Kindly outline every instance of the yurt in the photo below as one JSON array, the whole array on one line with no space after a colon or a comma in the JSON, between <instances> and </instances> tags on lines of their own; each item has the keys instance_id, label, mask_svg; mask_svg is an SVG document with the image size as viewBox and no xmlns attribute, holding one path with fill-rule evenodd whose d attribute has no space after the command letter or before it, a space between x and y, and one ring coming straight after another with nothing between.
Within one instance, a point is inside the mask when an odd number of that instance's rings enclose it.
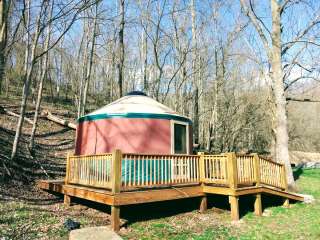
<instances>
[{"instance_id":1,"label":"yurt","mask_svg":"<svg viewBox=\"0 0 320 240\"><path fill-rule=\"evenodd\" d=\"M93 112L79 118L77 125L76 147L75 152L76 155L85 155L109 153L115 149L119 149L123 152L128 153L157 154L188 154L192 153L192 123L190 119L179 114L166 106L147 96L141 92L135 91L129 93L125 96Z\"/></svg>"}]
</instances>

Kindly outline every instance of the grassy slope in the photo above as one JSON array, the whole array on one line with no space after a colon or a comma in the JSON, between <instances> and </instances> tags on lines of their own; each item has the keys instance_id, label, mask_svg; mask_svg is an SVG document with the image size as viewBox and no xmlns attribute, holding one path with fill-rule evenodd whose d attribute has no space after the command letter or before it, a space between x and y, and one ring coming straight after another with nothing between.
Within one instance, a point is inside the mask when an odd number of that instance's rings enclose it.
<instances>
[{"instance_id":1,"label":"grassy slope","mask_svg":"<svg viewBox=\"0 0 320 240\"><path fill-rule=\"evenodd\" d=\"M304 193L313 195L316 199L315 204L305 204L299 203L291 205L290 209L279 207L270 208L271 213L270 217L257 218L250 214L249 214L244 218L246 225L241 234L239 233L240 239L320 239L320 174L320 170L305 170L298 181L298 186Z\"/></svg>"},{"instance_id":2,"label":"grassy slope","mask_svg":"<svg viewBox=\"0 0 320 240\"><path fill-rule=\"evenodd\" d=\"M312 194L316 199L315 203L311 204L304 204L300 203L292 204L289 210L280 206L267 208L264 213L265 216L261 217L254 216L252 213L247 213L238 224L234 224L230 223L228 212L218 213L212 209L204 214L200 214L196 211L176 216L143 222L139 222L135 223L130 226L130 231L124 235L124 238L131 239L221 239L320 239L320 170L304 170L298 181L298 186L301 191L307 194Z\"/></svg>"}]
</instances>

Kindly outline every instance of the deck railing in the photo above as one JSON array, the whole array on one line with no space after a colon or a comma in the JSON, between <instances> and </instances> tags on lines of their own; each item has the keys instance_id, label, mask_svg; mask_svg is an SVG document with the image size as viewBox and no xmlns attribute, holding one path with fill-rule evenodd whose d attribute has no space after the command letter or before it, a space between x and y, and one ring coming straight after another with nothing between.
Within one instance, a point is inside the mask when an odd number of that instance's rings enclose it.
<instances>
[{"instance_id":1,"label":"deck railing","mask_svg":"<svg viewBox=\"0 0 320 240\"><path fill-rule=\"evenodd\" d=\"M66 182L68 183L84 185L98 187L107 188L111 188L111 166L113 154L104 154L102 155L98 155L76 156L68 156L66 176Z\"/></svg>"},{"instance_id":2,"label":"deck railing","mask_svg":"<svg viewBox=\"0 0 320 240\"><path fill-rule=\"evenodd\" d=\"M204 169L204 176L202 180L205 183L226 184L228 184L228 159L227 155L202 155L204 163L203 165Z\"/></svg>"},{"instance_id":3,"label":"deck railing","mask_svg":"<svg viewBox=\"0 0 320 240\"><path fill-rule=\"evenodd\" d=\"M260 169L260 173L261 183L264 184L285 189L287 189L287 183L286 179L285 166L282 164L271 161L270 160L259 157Z\"/></svg>"},{"instance_id":4,"label":"deck railing","mask_svg":"<svg viewBox=\"0 0 320 240\"><path fill-rule=\"evenodd\" d=\"M133 189L162 187L183 184L215 184L224 185L234 189L242 186L263 185L267 185L282 189L287 189L286 175L284 165L260 157L256 154L242 155L237 155L234 153L229 153L214 155L207 155L203 153L196 155L167 155L145 154L132 154L126 153L122 154L118 149L111 154L80 156L68 156L67 163L66 184L76 184L101 188L111 189L113 193Z\"/></svg>"},{"instance_id":5,"label":"deck railing","mask_svg":"<svg viewBox=\"0 0 320 240\"><path fill-rule=\"evenodd\" d=\"M190 183L199 183L199 159L197 155L157 155L135 154L123 154L122 159L122 169L121 186L125 188L136 187L149 187Z\"/></svg>"},{"instance_id":6,"label":"deck railing","mask_svg":"<svg viewBox=\"0 0 320 240\"><path fill-rule=\"evenodd\" d=\"M251 184L256 183L256 179L257 177L255 173L255 160L254 155L238 155L237 158L238 181L238 184Z\"/></svg>"}]
</instances>

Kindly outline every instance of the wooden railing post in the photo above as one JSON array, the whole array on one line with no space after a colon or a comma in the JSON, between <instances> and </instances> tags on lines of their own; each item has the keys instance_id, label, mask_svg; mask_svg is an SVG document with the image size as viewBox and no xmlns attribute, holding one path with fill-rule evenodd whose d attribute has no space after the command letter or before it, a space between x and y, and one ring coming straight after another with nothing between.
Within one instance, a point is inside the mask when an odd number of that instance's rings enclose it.
<instances>
[{"instance_id":1,"label":"wooden railing post","mask_svg":"<svg viewBox=\"0 0 320 240\"><path fill-rule=\"evenodd\" d=\"M261 182L260 166L260 161L259 157L257 153L255 153L254 155L253 153L254 161L254 171L256 186L259 186Z\"/></svg>"},{"instance_id":2,"label":"wooden railing post","mask_svg":"<svg viewBox=\"0 0 320 240\"><path fill-rule=\"evenodd\" d=\"M230 153L226 153L227 157L228 175L229 184L230 188L235 189L237 188L238 180L237 160L236 156L237 155L233 152Z\"/></svg>"},{"instance_id":3,"label":"wooden railing post","mask_svg":"<svg viewBox=\"0 0 320 240\"><path fill-rule=\"evenodd\" d=\"M288 186L287 179L286 168L284 164L282 166L281 176L282 182L282 186L286 192L287 190L288 192Z\"/></svg>"},{"instance_id":4,"label":"wooden railing post","mask_svg":"<svg viewBox=\"0 0 320 240\"><path fill-rule=\"evenodd\" d=\"M205 179L205 170L204 155L206 153L202 152L198 152L197 154L199 155L199 173L200 183L204 183Z\"/></svg>"},{"instance_id":5,"label":"wooden railing post","mask_svg":"<svg viewBox=\"0 0 320 240\"><path fill-rule=\"evenodd\" d=\"M70 154L68 151L67 155L66 170L65 180L65 184L66 186L69 182L70 176ZM64 195L64 205L66 206L70 206L71 204L71 197L65 194Z\"/></svg>"},{"instance_id":6,"label":"wooden railing post","mask_svg":"<svg viewBox=\"0 0 320 240\"><path fill-rule=\"evenodd\" d=\"M121 180L122 182L121 175L121 171L122 165L121 167L122 158L122 154L120 150L117 149L113 151L112 156L112 164L111 181L112 193L113 195L119 193L120 193L121 187ZM112 205L111 208L111 227L113 231L118 232L120 229L120 206Z\"/></svg>"},{"instance_id":7,"label":"wooden railing post","mask_svg":"<svg viewBox=\"0 0 320 240\"><path fill-rule=\"evenodd\" d=\"M65 182L66 186L69 182L70 176L70 154L68 151L67 155L66 168Z\"/></svg>"},{"instance_id":8,"label":"wooden railing post","mask_svg":"<svg viewBox=\"0 0 320 240\"><path fill-rule=\"evenodd\" d=\"M120 150L118 149L117 149L112 152L112 167L111 178L112 194L115 194L120 192L121 186L121 168L122 154Z\"/></svg>"}]
</instances>

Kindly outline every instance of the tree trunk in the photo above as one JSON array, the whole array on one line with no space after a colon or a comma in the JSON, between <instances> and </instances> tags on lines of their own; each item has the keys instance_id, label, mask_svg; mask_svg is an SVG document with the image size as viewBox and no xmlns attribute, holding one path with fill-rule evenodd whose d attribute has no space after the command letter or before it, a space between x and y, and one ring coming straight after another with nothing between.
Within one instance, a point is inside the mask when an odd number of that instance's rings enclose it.
<instances>
[{"instance_id":1,"label":"tree trunk","mask_svg":"<svg viewBox=\"0 0 320 240\"><path fill-rule=\"evenodd\" d=\"M295 185L291 167L289 158L288 145L288 131L287 127L286 104L284 86L283 79L283 75L281 53L281 27L280 8L279 3L275 0L271 0L272 24L272 60L271 58L272 77L273 85L275 102L276 106L276 162L282 162L285 164L287 171L288 185L292 187Z\"/></svg>"},{"instance_id":2,"label":"tree trunk","mask_svg":"<svg viewBox=\"0 0 320 240\"><path fill-rule=\"evenodd\" d=\"M8 21L8 16L10 1L8 3L7 0L0 0L0 95L2 92L2 83L5 75L6 57L7 35Z\"/></svg>"},{"instance_id":3,"label":"tree trunk","mask_svg":"<svg viewBox=\"0 0 320 240\"><path fill-rule=\"evenodd\" d=\"M148 84L147 75L148 57L148 41L147 34L143 32L144 33L143 38L143 56L144 60L143 65L143 84L144 92L147 93L148 93ZM147 29L148 29L147 25L146 28Z\"/></svg>"},{"instance_id":4,"label":"tree trunk","mask_svg":"<svg viewBox=\"0 0 320 240\"><path fill-rule=\"evenodd\" d=\"M122 97L123 95L123 77L124 59L124 24L125 24L124 20L124 16L125 12L124 7L125 0L119 0L120 6L120 20L119 39L119 50L118 48L119 53L119 57L118 62L119 60L118 67L118 79L119 93L119 97Z\"/></svg>"},{"instance_id":5,"label":"tree trunk","mask_svg":"<svg viewBox=\"0 0 320 240\"><path fill-rule=\"evenodd\" d=\"M14 140L13 145L11 156L11 159L14 159L16 155L21 134L24 120L25 110L26 112L27 100L29 95L30 85L34 64L35 66L35 60L34 62L36 49L39 37L40 23L40 18L41 10L40 12L37 19L36 24L36 31L34 35L34 38L32 46L30 61L30 66L28 66L29 46L28 42L29 44L30 32L29 34L30 28L30 0L26 2L27 6L27 32L28 30L27 37L26 55L25 60L25 69L24 83L21 104L20 111L20 115L16 129L16 132Z\"/></svg>"},{"instance_id":6,"label":"tree trunk","mask_svg":"<svg viewBox=\"0 0 320 240\"><path fill-rule=\"evenodd\" d=\"M195 1L193 0L191 2L191 7L192 27L192 72L194 88L193 97L193 123L194 139L194 143L199 143L199 85L196 72L197 70L197 63L196 65L197 57L197 48L196 27L196 20L195 5Z\"/></svg>"},{"instance_id":7,"label":"tree trunk","mask_svg":"<svg viewBox=\"0 0 320 240\"><path fill-rule=\"evenodd\" d=\"M216 135L218 115L218 103L219 85L220 79L218 71L219 66L218 61L217 50L215 50L215 73L214 92L214 101L211 118L209 124L209 130L207 144L207 151L210 152L212 147L214 147L214 141L216 141Z\"/></svg>"},{"instance_id":8,"label":"tree trunk","mask_svg":"<svg viewBox=\"0 0 320 240\"><path fill-rule=\"evenodd\" d=\"M64 39L64 37L62 37L60 41L60 50L59 59L56 61L59 61L59 67L56 69L58 70L57 77L58 81L57 82L57 97L59 102L59 98L62 84L63 70L63 62L62 51Z\"/></svg>"},{"instance_id":9,"label":"tree trunk","mask_svg":"<svg viewBox=\"0 0 320 240\"><path fill-rule=\"evenodd\" d=\"M91 47L90 51L89 62L87 66L87 68L85 82L83 93L83 99L80 99L81 102L82 100L81 109L81 114L79 115L83 115L85 114L85 110L87 99L87 94L90 80L91 76L93 61L93 57L95 49L95 44L97 27L98 3L96 3L96 7L95 11L96 16L95 16L93 25L94 25L92 34Z\"/></svg>"},{"instance_id":10,"label":"tree trunk","mask_svg":"<svg viewBox=\"0 0 320 240\"><path fill-rule=\"evenodd\" d=\"M79 72L81 72L80 77L79 95L78 100L78 115L77 113L78 119L83 114L82 112L83 106L82 108L83 102L84 83L86 75L85 74L84 69L87 69L87 58L88 52L89 34L89 28L88 23L84 22L84 31L83 33L81 42L83 43L85 40L85 46L83 51L81 52L84 52L82 59L82 65L79 64L80 67ZM80 44L79 52L79 56L80 56L81 46Z\"/></svg>"},{"instance_id":11,"label":"tree trunk","mask_svg":"<svg viewBox=\"0 0 320 240\"><path fill-rule=\"evenodd\" d=\"M37 97L36 106L33 124L32 131L31 133L29 147L31 151L33 150L34 146L34 139L37 127L38 122L38 118L40 110L41 102L42 98L43 86L44 80L47 72L48 66L49 54L48 50L50 41L51 28L51 24L49 24L47 28L47 34L45 43L44 50L46 53L44 56L42 67L39 84L38 89L38 93ZM53 8L53 4L52 2L48 20L52 20L51 19Z\"/></svg>"}]
</instances>

